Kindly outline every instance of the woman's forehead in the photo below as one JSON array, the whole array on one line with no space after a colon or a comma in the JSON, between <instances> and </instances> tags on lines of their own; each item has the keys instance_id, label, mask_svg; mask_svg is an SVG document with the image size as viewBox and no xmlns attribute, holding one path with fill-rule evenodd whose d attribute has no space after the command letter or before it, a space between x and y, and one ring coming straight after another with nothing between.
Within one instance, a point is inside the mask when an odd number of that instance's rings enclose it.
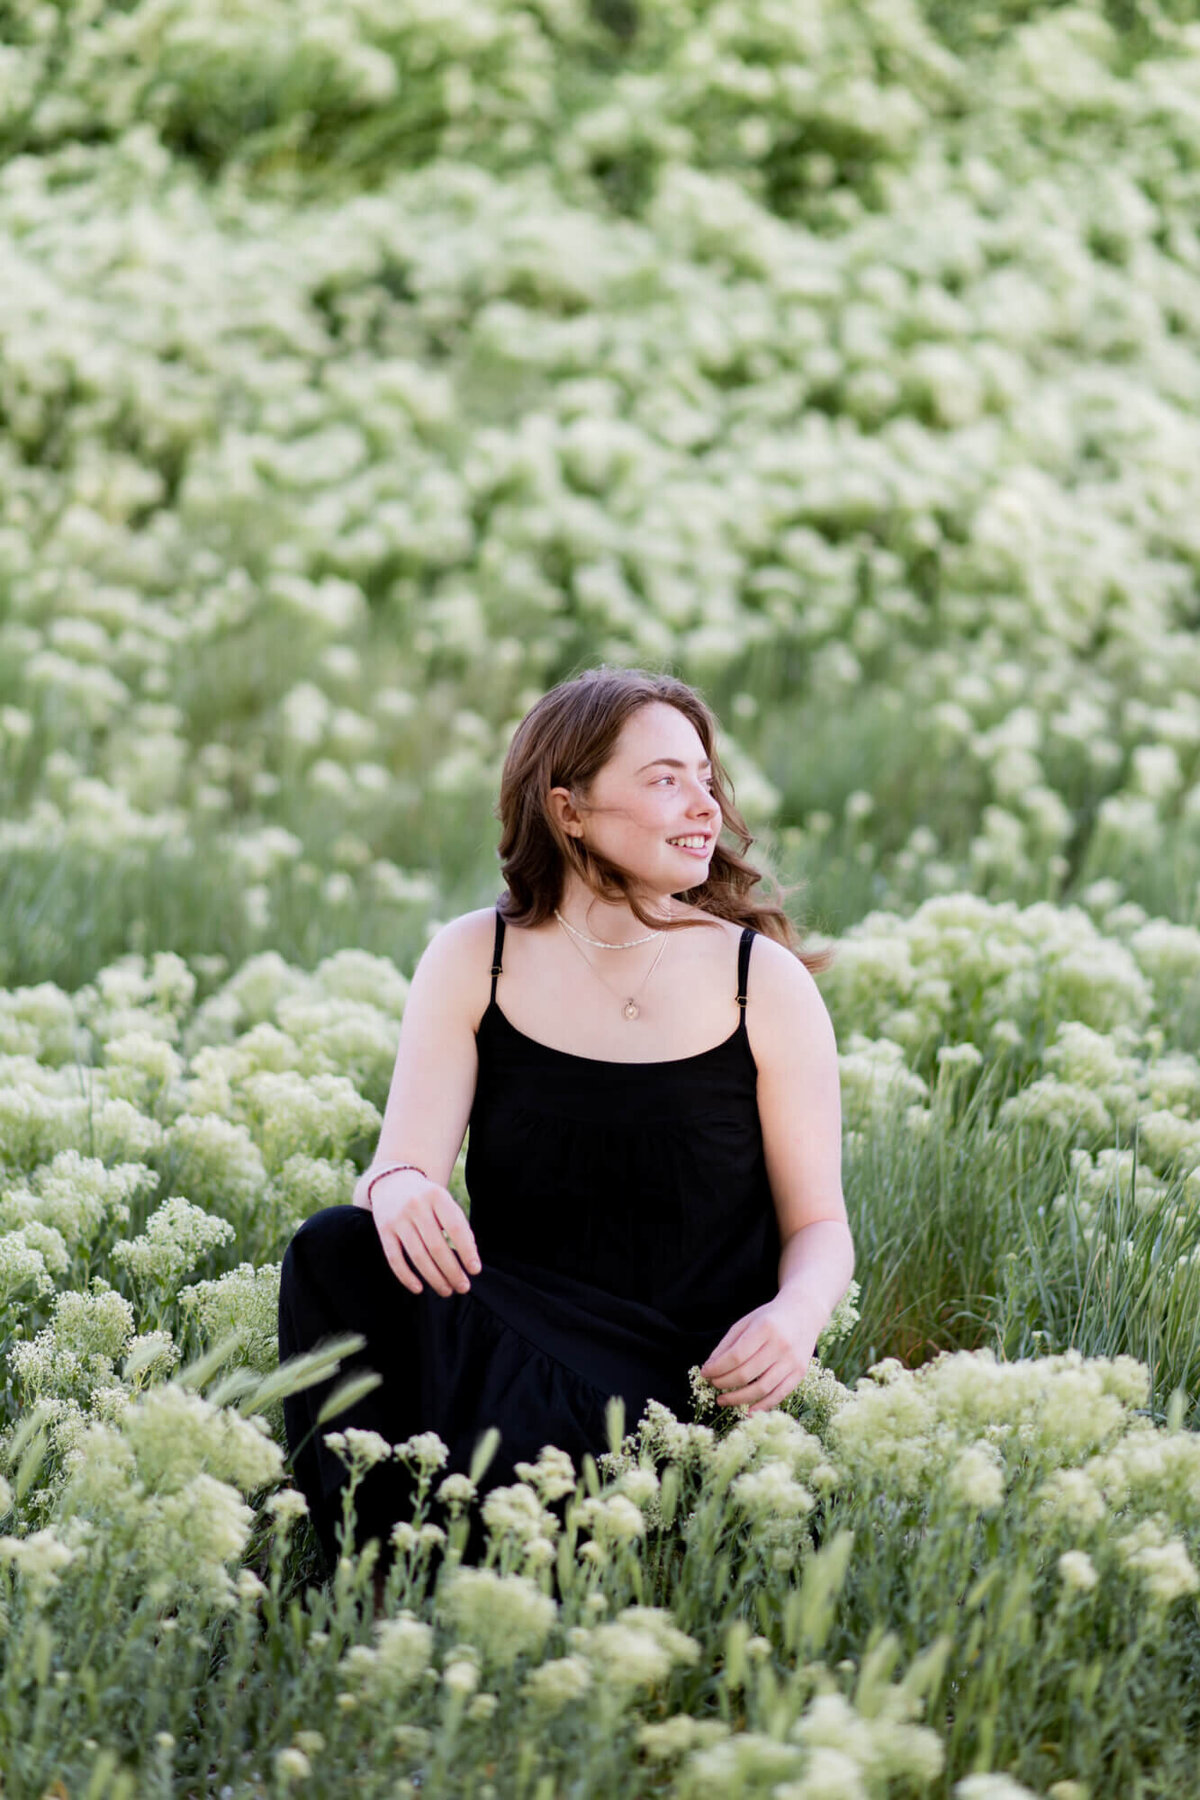
<instances>
[{"instance_id":1,"label":"woman's forehead","mask_svg":"<svg viewBox=\"0 0 1200 1800\"><path fill-rule=\"evenodd\" d=\"M691 764L703 759L705 755L703 743L693 723L679 709L664 702L652 702L640 708L625 721L613 753L624 764L640 765L659 755L682 759Z\"/></svg>"}]
</instances>

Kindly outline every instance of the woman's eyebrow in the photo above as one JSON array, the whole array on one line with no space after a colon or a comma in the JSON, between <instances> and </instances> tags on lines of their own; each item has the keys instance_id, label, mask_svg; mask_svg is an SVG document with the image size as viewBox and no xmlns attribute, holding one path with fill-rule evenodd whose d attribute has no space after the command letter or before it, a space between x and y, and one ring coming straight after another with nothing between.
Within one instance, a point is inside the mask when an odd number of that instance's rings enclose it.
<instances>
[{"instance_id":1,"label":"woman's eyebrow","mask_svg":"<svg viewBox=\"0 0 1200 1800\"><path fill-rule=\"evenodd\" d=\"M640 773L653 766L664 766L673 768L684 769L689 765L679 759L667 758L657 758L643 766L635 773ZM711 759L704 758L697 766L711 768Z\"/></svg>"}]
</instances>

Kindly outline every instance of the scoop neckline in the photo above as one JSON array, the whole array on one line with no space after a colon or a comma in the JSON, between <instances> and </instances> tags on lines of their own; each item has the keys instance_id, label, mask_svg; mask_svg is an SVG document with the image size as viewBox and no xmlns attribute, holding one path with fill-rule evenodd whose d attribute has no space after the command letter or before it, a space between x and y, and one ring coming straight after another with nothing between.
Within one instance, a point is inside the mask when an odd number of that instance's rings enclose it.
<instances>
[{"instance_id":1,"label":"scoop neckline","mask_svg":"<svg viewBox=\"0 0 1200 1800\"><path fill-rule=\"evenodd\" d=\"M596 1066L639 1069L674 1067L698 1061L726 1048L744 1035L745 1017L744 1008L736 1027L726 1038L703 1050L680 1058L627 1060L595 1058L560 1049L529 1036L514 1025L493 997L489 1002L483 1017L494 1011L509 1032L526 1043L550 1055Z\"/></svg>"}]
</instances>

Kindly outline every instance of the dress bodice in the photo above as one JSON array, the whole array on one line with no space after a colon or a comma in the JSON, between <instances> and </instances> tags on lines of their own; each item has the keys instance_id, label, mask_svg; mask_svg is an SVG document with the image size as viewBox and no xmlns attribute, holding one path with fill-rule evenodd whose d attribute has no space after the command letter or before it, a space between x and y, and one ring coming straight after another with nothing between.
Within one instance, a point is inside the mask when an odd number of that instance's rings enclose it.
<instances>
[{"instance_id":1,"label":"dress bodice","mask_svg":"<svg viewBox=\"0 0 1200 1800\"><path fill-rule=\"evenodd\" d=\"M694 1055L665 1061L616 1062L575 1055L538 1042L513 1027L496 1000L496 978L502 967L504 920L498 910L491 998L478 1028L478 1074L465 1167L473 1230L482 1260L546 1270L654 1309L683 1330L721 1334L735 1318L775 1295L780 1237L767 1177L757 1102L757 1071L745 1025L746 984L753 929L745 928L739 950L737 1027L724 1041Z\"/></svg>"}]
</instances>

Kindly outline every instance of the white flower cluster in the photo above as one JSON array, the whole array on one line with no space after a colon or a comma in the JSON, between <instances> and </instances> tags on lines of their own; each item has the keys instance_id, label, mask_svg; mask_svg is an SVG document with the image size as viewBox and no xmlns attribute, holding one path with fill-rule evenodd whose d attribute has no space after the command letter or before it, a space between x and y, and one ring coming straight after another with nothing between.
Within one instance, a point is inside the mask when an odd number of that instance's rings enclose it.
<instances>
[{"instance_id":1,"label":"white flower cluster","mask_svg":"<svg viewBox=\"0 0 1200 1800\"><path fill-rule=\"evenodd\" d=\"M481 1509L483 1522L492 1539L500 1543L508 1537L520 1545L528 1565L535 1566L538 1562L551 1560L553 1556L553 1541L560 1527L558 1518L543 1503L536 1489L525 1480L515 1484L495 1487L485 1496Z\"/></svg>"},{"instance_id":2,"label":"white flower cluster","mask_svg":"<svg viewBox=\"0 0 1200 1800\"><path fill-rule=\"evenodd\" d=\"M115 1366L134 1336L134 1309L128 1300L98 1280L89 1292L68 1289L56 1294L49 1324L30 1339L13 1344L8 1353L8 1361L19 1390L28 1401L55 1397L87 1405L98 1388L112 1388L116 1383Z\"/></svg>"},{"instance_id":3,"label":"white flower cluster","mask_svg":"<svg viewBox=\"0 0 1200 1800\"><path fill-rule=\"evenodd\" d=\"M94 1423L82 1434L61 1501L69 1540L100 1548L115 1572L165 1606L186 1595L217 1607L232 1604L238 1596L229 1569L245 1552L254 1515L241 1496L275 1485L283 1471L283 1454L257 1421L211 1404L198 1395L168 1382L132 1399L113 1424Z\"/></svg>"},{"instance_id":4,"label":"white flower cluster","mask_svg":"<svg viewBox=\"0 0 1200 1800\"><path fill-rule=\"evenodd\" d=\"M381 1697L401 1693L418 1685L432 1663L435 1633L429 1624L416 1618L408 1608L397 1616L375 1622L375 1644L353 1646L342 1661L346 1672L369 1696Z\"/></svg>"},{"instance_id":5,"label":"white flower cluster","mask_svg":"<svg viewBox=\"0 0 1200 1800\"><path fill-rule=\"evenodd\" d=\"M111 1252L116 1263L127 1268L139 1284L157 1284L172 1289L212 1250L232 1241L235 1235L234 1227L225 1219L217 1218L180 1196L172 1196L163 1201L151 1215L143 1232L135 1238L120 1240Z\"/></svg>"},{"instance_id":6,"label":"white flower cluster","mask_svg":"<svg viewBox=\"0 0 1200 1800\"><path fill-rule=\"evenodd\" d=\"M700 1644L674 1624L669 1609L643 1605L624 1607L614 1620L592 1626L573 1627L567 1634L573 1655L584 1658L596 1682L616 1691L655 1688L664 1683L676 1666L693 1666L699 1658Z\"/></svg>"},{"instance_id":7,"label":"white flower cluster","mask_svg":"<svg viewBox=\"0 0 1200 1800\"><path fill-rule=\"evenodd\" d=\"M888 1687L874 1697L870 1714L858 1710L838 1693L818 1694L789 1730L787 1741L748 1730L689 1753L681 1772L690 1792L711 1797L746 1783L770 1783L775 1800L862 1800L886 1793L891 1780L930 1783L943 1771L943 1748L934 1731L911 1720L912 1704L902 1687Z\"/></svg>"},{"instance_id":8,"label":"white flower cluster","mask_svg":"<svg viewBox=\"0 0 1200 1800\"><path fill-rule=\"evenodd\" d=\"M97 1157L84 1157L75 1149L63 1149L34 1169L26 1187L9 1187L0 1194L0 1221L13 1227L32 1221L57 1231L69 1249L87 1248L109 1222L120 1223L129 1219L131 1203L153 1189L157 1179L153 1169L141 1163L120 1163L108 1167Z\"/></svg>"},{"instance_id":9,"label":"white flower cluster","mask_svg":"<svg viewBox=\"0 0 1200 1800\"><path fill-rule=\"evenodd\" d=\"M278 1362L278 1304L280 1264L268 1264L258 1267L244 1262L218 1279L194 1283L179 1291L179 1304L182 1314L195 1316L207 1344L217 1344L236 1332L241 1335L240 1358L253 1368L267 1374Z\"/></svg>"},{"instance_id":10,"label":"white flower cluster","mask_svg":"<svg viewBox=\"0 0 1200 1800\"><path fill-rule=\"evenodd\" d=\"M0 1233L0 1308L7 1308L15 1298L31 1289L35 1295L43 1296L54 1291L54 1273L64 1273L69 1261L64 1239L54 1228L31 1222L18 1230Z\"/></svg>"},{"instance_id":11,"label":"white flower cluster","mask_svg":"<svg viewBox=\"0 0 1200 1800\"><path fill-rule=\"evenodd\" d=\"M833 1005L861 1029L914 1049L929 1040L973 1041L982 1032L982 1049L997 1026L1010 1022L1023 1034L1045 1020L1072 1022L1102 1033L1123 1025L1141 1028L1149 1018L1154 998L1152 983L1139 965L1136 948L1100 931L1082 908L1039 904L1023 908L1011 901L990 902L965 892L927 900L909 916L872 912L840 939L836 961L823 981Z\"/></svg>"},{"instance_id":12,"label":"white flower cluster","mask_svg":"<svg viewBox=\"0 0 1200 1800\"><path fill-rule=\"evenodd\" d=\"M1146 1368L1129 1357L1084 1359L1078 1352L1001 1364L987 1351L946 1355L910 1373L893 1360L877 1366L837 1411L831 1424L831 1448L846 1479L857 1483L884 1482L905 1494L941 1492L978 1511L995 1505L1000 1468L989 1445L1043 1471L1077 1463L1108 1446L1128 1428L1133 1410L1144 1405L1149 1391Z\"/></svg>"},{"instance_id":13,"label":"white flower cluster","mask_svg":"<svg viewBox=\"0 0 1200 1800\"><path fill-rule=\"evenodd\" d=\"M487 1667L508 1668L522 1657L538 1655L556 1619L558 1607L552 1597L542 1592L531 1577L520 1574L504 1574L496 1570L462 1565L448 1571L438 1587L439 1606L458 1635L477 1647Z\"/></svg>"}]
</instances>

